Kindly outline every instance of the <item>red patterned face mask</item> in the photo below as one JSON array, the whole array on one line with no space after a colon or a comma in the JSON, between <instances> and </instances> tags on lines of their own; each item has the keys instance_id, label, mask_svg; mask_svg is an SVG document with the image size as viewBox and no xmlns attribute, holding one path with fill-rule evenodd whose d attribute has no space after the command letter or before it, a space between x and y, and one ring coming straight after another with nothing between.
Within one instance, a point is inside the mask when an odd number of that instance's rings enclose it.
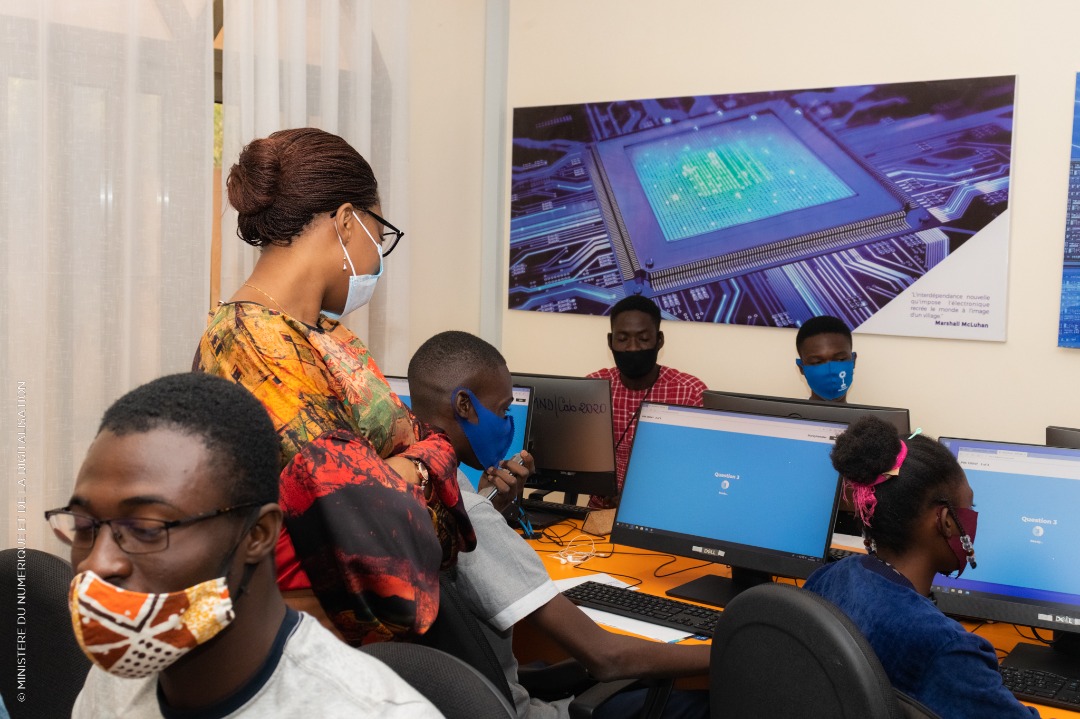
<instances>
[{"instance_id":1,"label":"red patterned face mask","mask_svg":"<svg viewBox=\"0 0 1080 719\"><path fill-rule=\"evenodd\" d=\"M69 593L69 603L76 640L89 659L109 673L128 678L143 678L162 671L192 649L214 637L234 619L234 612L225 577L207 581L181 591L156 594L124 590L104 580L91 570L74 576Z\"/></svg>"}]
</instances>

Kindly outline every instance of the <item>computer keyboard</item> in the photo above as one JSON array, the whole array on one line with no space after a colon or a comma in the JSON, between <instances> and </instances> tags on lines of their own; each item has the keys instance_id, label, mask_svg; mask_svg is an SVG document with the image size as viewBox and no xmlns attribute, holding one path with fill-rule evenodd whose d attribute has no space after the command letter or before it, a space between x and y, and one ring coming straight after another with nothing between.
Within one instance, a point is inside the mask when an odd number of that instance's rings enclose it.
<instances>
[{"instance_id":1,"label":"computer keyboard","mask_svg":"<svg viewBox=\"0 0 1080 719\"><path fill-rule=\"evenodd\" d=\"M585 519L590 510L588 507L572 504L559 503L526 497L521 500L521 506L528 511L536 511L568 518L581 519Z\"/></svg>"},{"instance_id":2,"label":"computer keyboard","mask_svg":"<svg viewBox=\"0 0 1080 719\"><path fill-rule=\"evenodd\" d=\"M847 557L862 553L856 551L839 548L829 548L827 555L827 562L834 562L839 561Z\"/></svg>"},{"instance_id":3,"label":"computer keyboard","mask_svg":"<svg viewBox=\"0 0 1080 719\"><path fill-rule=\"evenodd\" d=\"M1016 667L1002 666L1000 668L1004 685L1019 699L1049 706L1080 712L1080 679L1032 669L1023 669Z\"/></svg>"},{"instance_id":4,"label":"computer keyboard","mask_svg":"<svg viewBox=\"0 0 1080 719\"><path fill-rule=\"evenodd\" d=\"M709 609L690 603L647 594L624 588L588 581L564 591L564 595L577 605L596 609L627 617L712 638L714 625L722 612Z\"/></svg>"}]
</instances>

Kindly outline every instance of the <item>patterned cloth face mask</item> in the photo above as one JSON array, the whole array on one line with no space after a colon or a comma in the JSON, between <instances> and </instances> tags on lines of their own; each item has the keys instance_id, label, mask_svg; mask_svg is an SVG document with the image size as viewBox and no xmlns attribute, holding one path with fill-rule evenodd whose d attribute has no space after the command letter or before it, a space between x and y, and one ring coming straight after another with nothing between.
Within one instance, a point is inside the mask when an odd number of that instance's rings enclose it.
<instances>
[{"instance_id":1,"label":"patterned cloth face mask","mask_svg":"<svg viewBox=\"0 0 1080 719\"><path fill-rule=\"evenodd\" d=\"M974 544L977 527L978 512L970 508L948 506L959 531L948 537L947 541L957 561L957 577L961 576L968 565L974 570L977 566L974 549Z\"/></svg>"},{"instance_id":2,"label":"patterned cloth face mask","mask_svg":"<svg viewBox=\"0 0 1080 719\"><path fill-rule=\"evenodd\" d=\"M167 593L144 593L125 590L106 581L91 570L75 575L69 593L69 603L75 635L79 645L92 662L111 674L128 678L143 678L162 671L192 649L210 640L230 624L235 616L225 576L180 591Z\"/></svg>"}]
</instances>

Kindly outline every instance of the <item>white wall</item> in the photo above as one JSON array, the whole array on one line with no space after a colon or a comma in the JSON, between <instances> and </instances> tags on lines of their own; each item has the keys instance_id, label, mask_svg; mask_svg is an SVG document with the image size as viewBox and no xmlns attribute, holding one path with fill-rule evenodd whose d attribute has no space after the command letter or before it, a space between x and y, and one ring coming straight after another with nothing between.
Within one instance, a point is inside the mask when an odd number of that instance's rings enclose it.
<instances>
[{"instance_id":1,"label":"white wall","mask_svg":"<svg viewBox=\"0 0 1080 719\"><path fill-rule=\"evenodd\" d=\"M1065 205L1075 77L1080 67L1080 3L988 0L978 4L917 1L887 4L837 0L812 3L767 1L733 3L720 0L511 0L507 107L564 103L1013 74L1018 76L1011 197L1012 235L1007 343L991 343L857 335L859 359L852 401L910 407L913 423L932 433L1041 443L1046 424L1080 425L1080 351L1056 348ZM418 1L413 35L413 229L431 251L417 266L414 286L420 288L411 333L414 346L435 332L453 327L477 332L480 180L484 2L478 0ZM660 361L698 375L712 388L792 396L808 394L794 367L794 330L665 321L667 344ZM502 349L514 370L580 374L611 363L604 343L608 319L504 310Z\"/></svg>"}]
</instances>

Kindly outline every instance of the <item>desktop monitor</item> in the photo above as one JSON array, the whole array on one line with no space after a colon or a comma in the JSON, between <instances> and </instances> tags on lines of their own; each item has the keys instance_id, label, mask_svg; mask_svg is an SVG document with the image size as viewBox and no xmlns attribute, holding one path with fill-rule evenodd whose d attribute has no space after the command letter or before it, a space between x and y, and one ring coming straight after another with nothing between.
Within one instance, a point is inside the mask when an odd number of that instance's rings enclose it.
<instances>
[{"instance_id":1,"label":"desktop monitor","mask_svg":"<svg viewBox=\"0 0 1080 719\"><path fill-rule=\"evenodd\" d=\"M526 447L531 426L532 388L528 386L522 386L514 385L513 390L513 400L508 410L508 414L514 418L514 435L506 458L510 458ZM401 400L405 405L411 408L411 395L407 378L387 375L386 379L391 389ZM482 474L482 470L475 469L461 462L459 468L466 476L475 489L478 485Z\"/></svg>"},{"instance_id":2,"label":"desktop monitor","mask_svg":"<svg viewBox=\"0 0 1080 719\"><path fill-rule=\"evenodd\" d=\"M893 425L903 437L910 433L909 413L907 409L881 407L846 403L784 398L710 390L703 392L704 407L723 410L747 412L775 416L839 422L849 424L864 416L874 416ZM845 497L841 503L834 528L838 543L858 547L862 546L862 524L854 512L849 500Z\"/></svg>"},{"instance_id":3,"label":"desktop monitor","mask_svg":"<svg viewBox=\"0 0 1080 719\"><path fill-rule=\"evenodd\" d=\"M829 547L840 483L829 457L835 439L847 426L839 423L723 411L645 402L641 410L611 539L615 543L730 565L731 579L710 575L668 591L669 595L723 607L737 592L779 576L805 578L822 565Z\"/></svg>"},{"instance_id":4,"label":"desktop monitor","mask_svg":"<svg viewBox=\"0 0 1080 719\"><path fill-rule=\"evenodd\" d=\"M932 588L940 609L946 613L985 620L999 621L1054 630L1054 648L1022 644L1003 662L1010 665L1050 670L1068 676L1080 676L1080 542L1080 450L941 437L940 441L956 456L972 488L979 517L975 540L977 568L968 568L959 579L935 575Z\"/></svg>"},{"instance_id":5,"label":"desktop monitor","mask_svg":"<svg viewBox=\"0 0 1080 719\"><path fill-rule=\"evenodd\" d=\"M1046 445L1054 447L1075 448L1080 448L1080 429L1069 428L1056 426L1048 426L1046 429Z\"/></svg>"},{"instance_id":6,"label":"desktop monitor","mask_svg":"<svg viewBox=\"0 0 1080 719\"><path fill-rule=\"evenodd\" d=\"M605 496L617 495L612 417L612 400L609 380L534 374L512 373L514 383L533 386L533 414L529 449L534 457L536 472L525 484L529 488L565 492L570 495L581 493Z\"/></svg>"},{"instance_id":7,"label":"desktop monitor","mask_svg":"<svg viewBox=\"0 0 1080 719\"><path fill-rule=\"evenodd\" d=\"M910 432L909 410L905 409L811 400L795 399L709 390L703 393L704 407L715 409L746 412L769 415L839 422L849 424L863 416L875 416L893 425L902 436L907 436Z\"/></svg>"}]
</instances>

